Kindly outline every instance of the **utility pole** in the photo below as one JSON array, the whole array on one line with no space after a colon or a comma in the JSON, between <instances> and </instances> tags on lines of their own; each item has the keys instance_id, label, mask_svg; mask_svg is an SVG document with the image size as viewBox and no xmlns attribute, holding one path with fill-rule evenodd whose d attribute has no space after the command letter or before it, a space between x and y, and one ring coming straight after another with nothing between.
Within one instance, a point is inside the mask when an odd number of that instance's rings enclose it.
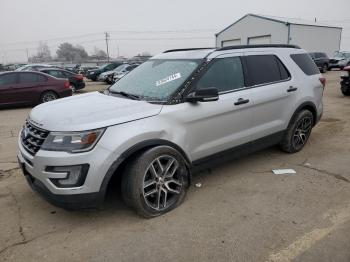
<instances>
[{"instance_id":1,"label":"utility pole","mask_svg":"<svg viewBox=\"0 0 350 262\"><path fill-rule=\"evenodd\" d=\"M107 60L109 63L109 49L108 44L109 36L108 32L105 32L105 38L106 44L107 56Z\"/></svg>"},{"instance_id":2,"label":"utility pole","mask_svg":"<svg viewBox=\"0 0 350 262\"><path fill-rule=\"evenodd\" d=\"M26 51L27 59L28 64L29 62L29 51L27 47Z\"/></svg>"}]
</instances>

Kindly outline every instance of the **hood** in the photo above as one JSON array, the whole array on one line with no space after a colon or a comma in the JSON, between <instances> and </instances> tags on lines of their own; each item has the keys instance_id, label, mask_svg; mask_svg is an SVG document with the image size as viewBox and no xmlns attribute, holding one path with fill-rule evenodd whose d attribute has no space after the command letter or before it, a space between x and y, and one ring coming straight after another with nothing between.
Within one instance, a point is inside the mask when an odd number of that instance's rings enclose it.
<instances>
[{"instance_id":1,"label":"hood","mask_svg":"<svg viewBox=\"0 0 350 262\"><path fill-rule=\"evenodd\" d=\"M111 71L107 71L100 74L103 76L106 76L110 74L114 74L116 72L112 70Z\"/></svg>"},{"instance_id":2,"label":"hood","mask_svg":"<svg viewBox=\"0 0 350 262\"><path fill-rule=\"evenodd\" d=\"M163 105L151 104L146 102L105 95L98 92L88 93L89 94L78 95L53 101L36 106L31 112L29 116L30 120L39 127L51 131L78 131L89 130L123 123L137 120L153 116L159 114Z\"/></svg>"},{"instance_id":3,"label":"hood","mask_svg":"<svg viewBox=\"0 0 350 262\"><path fill-rule=\"evenodd\" d=\"M331 59L331 60L336 61L340 61L346 59L342 57L334 57L332 58Z\"/></svg>"}]
</instances>

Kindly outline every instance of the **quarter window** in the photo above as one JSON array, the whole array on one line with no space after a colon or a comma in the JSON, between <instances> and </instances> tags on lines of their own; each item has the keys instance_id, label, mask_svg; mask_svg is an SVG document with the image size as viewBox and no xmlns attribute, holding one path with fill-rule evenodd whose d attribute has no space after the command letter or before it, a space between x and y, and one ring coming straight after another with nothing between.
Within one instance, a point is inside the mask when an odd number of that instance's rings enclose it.
<instances>
[{"instance_id":1,"label":"quarter window","mask_svg":"<svg viewBox=\"0 0 350 262\"><path fill-rule=\"evenodd\" d=\"M248 75L249 76L247 80L249 86L259 85L264 84L276 82L286 80L290 77L290 75L286 68L278 58L274 55L252 55L250 56L246 56L245 59L247 67Z\"/></svg>"},{"instance_id":2,"label":"quarter window","mask_svg":"<svg viewBox=\"0 0 350 262\"><path fill-rule=\"evenodd\" d=\"M244 87L244 77L242 65L240 57L231 57L229 58L220 58L216 59L206 72L200 79L197 83L197 88L200 89L213 87L211 88L217 88L219 92L223 92L241 88Z\"/></svg>"},{"instance_id":3,"label":"quarter window","mask_svg":"<svg viewBox=\"0 0 350 262\"><path fill-rule=\"evenodd\" d=\"M315 75L320 73L318 68L314 62L309 55L305 53L300 53L302 54L294 54L290 55L292 59L298 66L306 75Z\"/></svg>"}]
</instances>

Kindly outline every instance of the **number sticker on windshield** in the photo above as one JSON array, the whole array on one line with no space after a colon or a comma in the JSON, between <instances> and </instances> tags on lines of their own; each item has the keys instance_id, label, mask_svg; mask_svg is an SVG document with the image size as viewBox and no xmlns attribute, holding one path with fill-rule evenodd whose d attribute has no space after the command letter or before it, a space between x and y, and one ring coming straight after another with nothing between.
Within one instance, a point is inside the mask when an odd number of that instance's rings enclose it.
<instances>
[{"instance_id":1,"label":"number sticker on windshield","mask_svg":"<svg viewBox=\"0 0 350 262\"><path fill-rule=\"evenodd\" d=\"M175 80L181 78L181 74L179 73L175 73L177 74L174 74L160 80L156 81L156 85L157 87L163 85L167 83Z\"/></svg>"}]
</instances>

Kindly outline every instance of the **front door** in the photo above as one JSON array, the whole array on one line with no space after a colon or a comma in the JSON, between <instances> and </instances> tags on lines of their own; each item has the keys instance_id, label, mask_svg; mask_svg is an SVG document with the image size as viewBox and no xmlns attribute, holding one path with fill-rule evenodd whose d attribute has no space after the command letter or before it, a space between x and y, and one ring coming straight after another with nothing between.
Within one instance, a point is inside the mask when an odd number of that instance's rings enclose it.
<instances>
[{"instance_id":1,"label":"front door","mask_svg":"<svg viewBox=\"0 0 350 262\"><path fill-rule=\"evenodd\" d=\"M251 108L253 105L251 90L245 88L243 69L241 58L241 53L221 55L215 58L207 70L202 76L194 85L194 89L209 88L217 88L219 92L219 99L216 101L192 103L187 102L177 105L168 107L161 113L170 110L169 117L174 117L178 121L184 122L181 124L185 126L186 131L183 135L187 140L184 144L185 150L190 153L191 160L195 161L234 147L250 142L251 136L252 113Z\"/></svg>"}]
</instances>

